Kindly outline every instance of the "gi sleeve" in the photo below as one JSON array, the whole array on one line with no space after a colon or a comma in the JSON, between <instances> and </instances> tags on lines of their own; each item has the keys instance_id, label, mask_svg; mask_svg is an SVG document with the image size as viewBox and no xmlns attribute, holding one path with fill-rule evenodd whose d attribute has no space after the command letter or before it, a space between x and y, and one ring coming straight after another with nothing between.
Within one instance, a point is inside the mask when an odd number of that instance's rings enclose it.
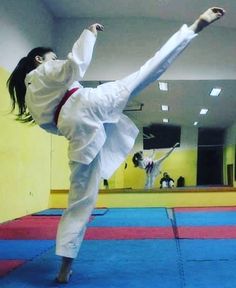
<instances>
[{"instance_id":1,"label":"gi sleeve","mask_svg":"<svg viewBox=\"0 0 236 288\"><path fill-rule=\"evenodd\" d=\"M79 81L83 78L86 71L91 61L94 47L96 40L96 36L89 30L85 29L79 38L74 44L72 50L68 55L66 60L53 60L46 62L38 67L38 71L45 80L51 83L53 83L57 86L66 86L70 87L71 84L75 81Z\"/></svg>"}]
</instances>

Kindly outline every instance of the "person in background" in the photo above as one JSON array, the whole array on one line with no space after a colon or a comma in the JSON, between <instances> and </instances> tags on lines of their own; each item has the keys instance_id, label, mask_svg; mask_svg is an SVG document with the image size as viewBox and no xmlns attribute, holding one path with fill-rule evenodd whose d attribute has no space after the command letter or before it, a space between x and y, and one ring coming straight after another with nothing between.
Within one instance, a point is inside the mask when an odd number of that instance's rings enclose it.
<instances>
[{"instance_id":1,"label":"person in background","mask_svg":"<svg viewBox=\"0 0 236 288\"><path fill-rule=\"evenodd\" d=\"M174 186L174 180L171 178L170 177L166 171L165 173L164 171L163 176L160 181L160 188L173 188Z\"/></svg>"}]
</instances>

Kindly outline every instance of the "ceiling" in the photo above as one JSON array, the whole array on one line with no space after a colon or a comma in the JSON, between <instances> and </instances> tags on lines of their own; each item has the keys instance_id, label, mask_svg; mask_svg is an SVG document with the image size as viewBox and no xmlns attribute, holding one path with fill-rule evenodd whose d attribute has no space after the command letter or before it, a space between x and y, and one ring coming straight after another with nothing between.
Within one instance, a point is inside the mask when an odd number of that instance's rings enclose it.
<instances>
[{"instance_id":1,"label":"ceiling","mask_svg":"<svg viewBox=\"0 0 236 288\"><path fill-rule=\"evenodd\" d=\"M235 123L236 109L236 81L232 80L220 80L215 81L207 80L189 81L191 80L179 81L172 80L174 81L168 81L168 92L160 91L157 82L148 88L139 96L130 103L128 109L132 109L138 107L140 103L144 104L142 111L135 111L125 113L128 115L136 122L139 127L146 126L155 123L162 123L164 117L169 119L169 124L193 127L193 122L198 121L198 127L221 128L229 127ZM213 97L209 95L213 87L218 87L222 88L221 94L217 97ZM200 115L199 113L202 108L208 109L208 113L205 115ZM161 105L169 105L169 111L161 111Z\"/></svg>"},{"instance_id":2,"label":"ceiling","mask_svg":"<svg viewBox=\"0 0 236 288\"><path fill-rule=\"evenodd\" d=\"M190 126L192 128L195 121L199 122L198 127L214 127L225 128L231 126L235 121L236 99L236 81L231 80L211 81L201 81L168 81L169 87L169 92L161 92L158 88L157 82L152 85L131 102L129 109L134 109L139 108L140 104L144 104L142 111L125 112L127 115L134 120L138 127L147 126L153 123L162 123L162 118L169 118L169 124ZM227 12L227 16L221 20L216 22L215 25L231 28L236 28L236 0L174 0L90 0L43 0L47 8L54 17L66 18L74 17L79 18L84 17L95 18L111 18L144 17L157 18L168 21L179 21L183 23L191 22L197 16L208 7L215 6L222 6ZM209 94L213 87L222 87L222 92L219 97L210 97ZM170 109L168 112L163 112L159 109L161 104L169 105ZM199 115L200 108L206 108L210 110L207 115ZM94 86L98 85L98 82L86 82L85 85Z\"/></svg>"},{"instance_id":3,"label":"ceiling","mask_svg":"<svg viewBox=\"0 0 236 288\"><path fill-rule=\"evenodd\" d=\"M236 0L177 0L112 0L43 0L47 8L54 17L67 18L75 17L78 18L84 17L85 18L106 18L145 17L156 18L169 21L179 21L183 23L191 22L202 12L209 7L216 6L222 6L227 12L227 16L222 21L218 21L215 25L227 27L236 28L236 17L235 19L236 4Z\"/></svg>"}]
</instances>

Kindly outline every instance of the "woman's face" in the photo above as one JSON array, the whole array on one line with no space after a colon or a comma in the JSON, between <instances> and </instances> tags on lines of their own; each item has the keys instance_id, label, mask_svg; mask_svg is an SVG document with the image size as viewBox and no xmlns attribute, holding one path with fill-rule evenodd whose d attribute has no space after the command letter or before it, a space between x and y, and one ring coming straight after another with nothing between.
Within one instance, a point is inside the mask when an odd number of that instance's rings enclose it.
<instances>
[{"instance_id":1,"label":"woman's face","mask_svg":"<svg viewBox=\"0 0 236 288\"><path fill-rule=\"evenodd\" d=\"M45 54L43 58L43 62L46 62L52 60L56 60L57 58L56 54L53 52L49 52Z\"/></svg>"},{"instance_id":2,"label":"woman's face","mask_svg":"<svg viewBox=\"0 0 236 288\"><path fill-rule=\"evenodd\" d=\"M37 66L44 63L52 60L56 60L57 58L56 54L53 52L47 52L43 57L41 56L37 56L35 57L36 65Z\"/></svg>"}]
</instances>

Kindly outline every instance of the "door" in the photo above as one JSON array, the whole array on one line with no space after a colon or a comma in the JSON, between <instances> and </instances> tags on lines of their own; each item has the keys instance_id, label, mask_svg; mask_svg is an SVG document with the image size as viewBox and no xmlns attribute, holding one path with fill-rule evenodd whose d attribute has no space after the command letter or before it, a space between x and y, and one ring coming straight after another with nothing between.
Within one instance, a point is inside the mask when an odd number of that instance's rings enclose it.
<instances>
[{"instance_id":1,"label":"door","mask_svg":"<svg viewBox=\"0 0 236 288\"><path fill-rule=\"evenodd\" d=\"M233 164L229 164L228 166L227 164L227 184L228 186L232 186L233 188Z\"/></svg>"},{"instance_id":2,"label":"door","mask_svg":"<svg viewBox=\"0 0 236 288\"><path fill-rule=\"evenodd\" d=\"M223 185L223 173L222 169L223 165L223 150L222 146L199 146L198 149L198 153L197 174L197 185Z\"/></svg>"}]
</instances>

